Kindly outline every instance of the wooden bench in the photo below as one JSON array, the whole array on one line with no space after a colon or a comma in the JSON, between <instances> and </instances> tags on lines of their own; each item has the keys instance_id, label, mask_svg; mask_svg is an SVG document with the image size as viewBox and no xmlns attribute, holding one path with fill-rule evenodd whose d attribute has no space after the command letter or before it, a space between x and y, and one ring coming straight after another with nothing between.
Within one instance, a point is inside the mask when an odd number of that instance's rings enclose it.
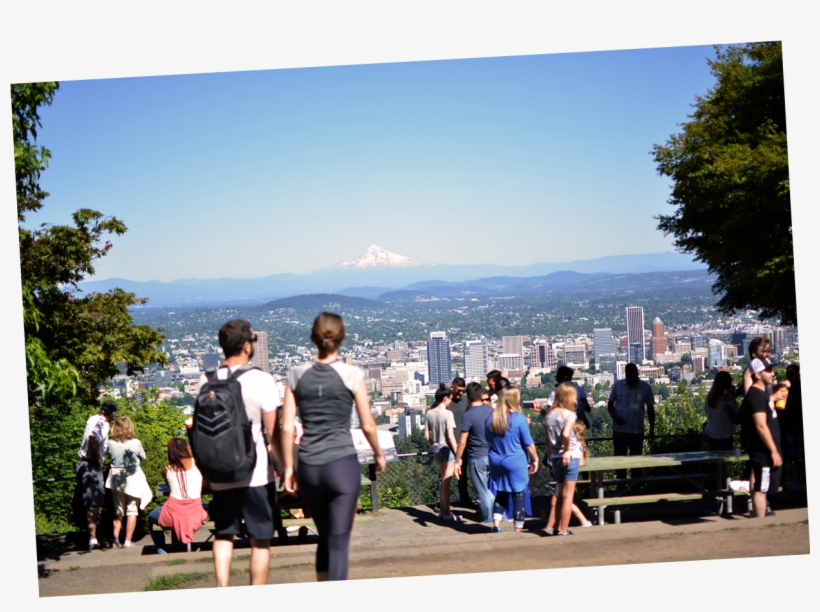
<instances>
[{"instance_id":1,"label":"wooden bench","mask_svg":"<svg viewBox=\"0 0 820 612\"><path fill-rule=\"evenodd\" d=\"M685 501L699 500L703 498L703 494L698 492L696 493L666 493L632 496L601 498L589 498L582 501L589 506L598 508L599 516L599 525L601 522L601 518L606 507L611 506L657 503L662 502ZM614 510L615 524L620 524L620 509Z\"/></svg>"}]
</instances>

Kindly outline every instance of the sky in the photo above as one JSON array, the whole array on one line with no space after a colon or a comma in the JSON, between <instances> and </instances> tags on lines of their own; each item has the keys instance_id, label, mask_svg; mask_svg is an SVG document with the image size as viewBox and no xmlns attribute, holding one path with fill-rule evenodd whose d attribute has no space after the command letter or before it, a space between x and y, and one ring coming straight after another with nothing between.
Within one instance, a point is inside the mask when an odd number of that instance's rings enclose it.
<instances>
[{"instance_id":1,"label":"sky","mask_svg":"<svg viewBox=\"0 0 820 612\"><path fill-rule=\"evenodd\" d=\"M704 95L714 82L706 60L715 55L711 45L649 49L75 81L62 81L52 106L43 110L38 142L52 151L52 160L40 183L51 195L41 212L29 216L28 225L70 222L70 213L84 206L121 219L129 229L97 265L94 280L109 278L170 281L181 278L256 277L279 273L305 273L359 257L371 243L426 263L521 265L673 250L672 240L657 230L657 214L669 214L669 179L658 175L650 151L680 129L697 95ZM233 248L242 261L220 255Z\"/></svg>"}]
</instances>

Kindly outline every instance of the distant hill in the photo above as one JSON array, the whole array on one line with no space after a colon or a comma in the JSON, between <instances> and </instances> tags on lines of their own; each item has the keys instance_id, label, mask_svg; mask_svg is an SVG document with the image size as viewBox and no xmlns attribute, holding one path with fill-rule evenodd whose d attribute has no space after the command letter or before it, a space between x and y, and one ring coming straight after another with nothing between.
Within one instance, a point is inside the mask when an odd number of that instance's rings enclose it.
<instances>
[{"instance_id":1,"label":"distant hill","mask_svg":"<svg viewBox=\"0 0 820 612\"><path fill-rule=\"evenodd\" d=\"M373 300L336 294L319 293L293 296L274 300L261 305L258 309L267 310L274 310L284 308L292 308L296 310L311 310L317 313L324 311L333 312L338 312L344 309L369 308L377 308L384 307L383 303Z\"/></svg>"}]
</instances>

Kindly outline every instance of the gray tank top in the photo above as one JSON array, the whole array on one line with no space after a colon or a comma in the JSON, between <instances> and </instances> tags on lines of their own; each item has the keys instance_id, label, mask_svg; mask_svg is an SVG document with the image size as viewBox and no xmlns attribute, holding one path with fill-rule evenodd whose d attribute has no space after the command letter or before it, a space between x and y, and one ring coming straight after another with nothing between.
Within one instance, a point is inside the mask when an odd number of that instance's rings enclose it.
<instances>
[{"instance_id":1,"label":"gray tank top","mask_svg":"<svg viewBox=\"0 0 820 612\"><path fill-rule=\"evenodd\" d=\"M304 432L299 448L299 462L311 465L323 465L348 455L356 454L350 431L354 396L364 375L363 370L339 361L329 364L323 364L312 361L293 368L288 374L288 385L294 394Z\"/></svg>"}]
</instances>

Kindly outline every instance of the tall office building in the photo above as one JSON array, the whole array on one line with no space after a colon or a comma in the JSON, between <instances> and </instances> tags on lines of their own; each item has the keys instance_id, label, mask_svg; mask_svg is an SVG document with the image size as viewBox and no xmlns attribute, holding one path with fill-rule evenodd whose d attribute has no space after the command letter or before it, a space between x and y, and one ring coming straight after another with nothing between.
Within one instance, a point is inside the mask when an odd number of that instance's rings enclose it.
<instances>
[{"instance_id":1,"label":"tall office building","mask_svg":"<svg viewBox=\"0 0 820 612\"><path fill-rule=\"evenodd\" d=\"M612 332L612 328L598 328L593 330L594 353L594 357L596 365L600 365L600 359L601 355L606 355L613 354L618 352Z\"/></svg>"},{"instance_id":2,"label":"tall office building","mask_svg":"<svg viewBox=\"0 0 820 612\"><path fill-rule=\"evenodd\" d=\"M704 336L700 335L693 335L690 337L691 349L693 350L701 348L705 348L706 342Z\"/></svg>"},{"instance_id":3,"label":"tall office building","mask_svg":"<svg viewBox=\"0 0 820 612\"><path fill-rule=\"evenodd\" d=\"M566 344L564 348L564 364L571 367L579 367L585 369L589 367L588 361L586 358L586 346L583 344Z\"/></svg>"},{"instance_id":4,"label":"tall office building","mask_svg":"<svg viewBox=\"0 0 820 612\"><path fill-rule=\"evenodd\" d=\"M665 334L664 324L657 316L653 321L653 330L651 340L651 350L653 358L656 356L668 352L668 346Z\"/></svg>"},{"instance_id":5,"label":"tall office building","mask_svg":"<svg viewBox=\"0 0 820 612\"><path fill-rule=\"evenodd\" d=\"M766 334L771 343L771 351L780 355L782 355L787 346L785 329L781 327L776 327Z\"/></svg>"},{"instance_id":6,"label":"tall office building","mask_svg":"<svg viewBox=\"0 0 820 612\"><path fill-rule=\"evenodd\" d=\"M269 373L269 357L268 336L267 332L258 331L254 332L257 336L257 341L254 350L254 357L252 360L254 366L258 367L264 371Z\"/></svg>"},{"instance_id":7,"label":"tall office building","mask_svg":"<svg viewBox=\"0 0 820 612\"><path fill-rule=\"evenodd\" d=\"M203 369L206 371L217 368L219 364L219 358L218 354L214 353L206 353L202 355Z\"/></svg>"},{"instance_id":8,"label":"tall office building","mask_svg":"<svg viewBox=\"0 0 820 612\"><path fill-rule=\"evenodd\" d=\"M524 357L523 336L502 336L502 353L507 354L517 354Z\"/></svg>"},{"instance_id":9,"label":"tall office building","mask_svg":"<svg viewBox=\"0 0 820 612\"><path fill-rule=\"evenodd\" d=\"M645 358L644 341L644 314L643 307L626 307L627 336L627 343L629 348L630 360L637 364L641 364ZM640 343L640 359L637 361L633 361L633 344Z\"/></svg>"},{"instance_id":10,"label":"tall office building","mask_svg":"<svg viewBox=\"0 0 820 612\"><path fill-rule=\"evenodd\" d=\"M549 370L554 370L557 366L557 361L555 352L551 345L544 341L539 341L534 343L531 350L530 367Z\"/></svg>"},{"instance_id":11,"label":"tall office building","mask_svg":"<svg viewBox=\"0 0 820 612\"><path fill-rule=\"evenodd\" d=\"M641 365L643 361L643 356L644 350L643 343L634 342L629 345L629 353L628 351L629 362L637 365Z\"/></svg>"},{"instance_id":12,"label":"tall office building","mask_svg":"<svg viewBox=\"0 0 820 612\"><path fill-rule=\"evenodd\" d=\"M715 339L710 339L708 347L708 360L710 368L719 367L726 365L725 345L722 341Z\"/></svg>"},{"instance_id":13,"label":"tall office building","mask_svg":"<svg viewBox=\"0 0 820 612\"><path fill-rule=\"evenodd\" d=\"M520 354L511 353L509 354L501 354L496 357L496 366L499 370L507 372L521 372L524 368L523 358Z\"/></svg>"},{"instance_id":14,"label":"tall office building","mask_svg":"<svg viewBox=\"0 0 820 612\"><path fill-rule=\"evenodd\" d=\"M428 383L437 385L442 382L449 385L452 380L450 345L446 337L446 332L431 332L427 346L428 368Z\"/></svg>"},{"instance_id":15,"label":"tall office building","mask_svg":"<svg viewBox=\"0 0 820 612\"><path fill-rule=\"evenodd\" d=\"M618 352L613 354L605 354L600 356L598 364L600 367L600 371L617 375L617 371L618 363L626 364L626 356L622 355Z\"/></svg>"},{"instance_id":16,"label":"tall office building","mask_svg":"<svg viewBox=\"0 0 820 612\"><path fill-rule=\"evenodd\" d=\"M475 379L476 380L483 378L490 370L489 366L488 349L486 342L482 341L465 341L464 346L464 355L465 377L468 381Z\"/></svg>"}]
</instances>

